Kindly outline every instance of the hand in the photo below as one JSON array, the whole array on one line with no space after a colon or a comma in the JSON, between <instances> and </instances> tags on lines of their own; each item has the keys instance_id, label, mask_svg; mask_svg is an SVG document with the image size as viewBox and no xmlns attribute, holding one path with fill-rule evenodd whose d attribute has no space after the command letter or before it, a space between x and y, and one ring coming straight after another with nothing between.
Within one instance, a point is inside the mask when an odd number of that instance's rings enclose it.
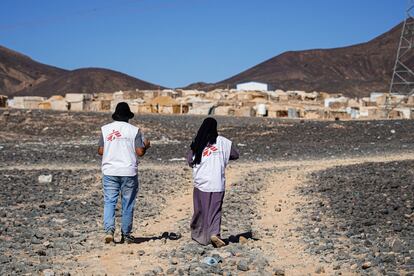
<instances>
[{"instance_id":1,"label":"hand","mask_svg":"<svg viewBox=\"0 0 414 276\"><path fill-rule=\"evenodd\" d=\"M144 141L144 145L145 149L147 149L151 147L150 142L150 140L149 139L145 139Z\"/></svg>"}]
</instances>

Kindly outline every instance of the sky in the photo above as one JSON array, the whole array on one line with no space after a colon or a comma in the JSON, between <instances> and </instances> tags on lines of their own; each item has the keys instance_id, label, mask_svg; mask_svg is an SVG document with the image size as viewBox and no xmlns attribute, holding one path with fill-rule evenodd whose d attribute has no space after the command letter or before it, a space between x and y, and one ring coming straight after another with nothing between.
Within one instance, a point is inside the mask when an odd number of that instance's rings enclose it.
<instances>
[{"instance_id":1,"label":"sky","mask_svg":"<svg viewBox=\"0 0 414 276\"><path fill-rule=\"evenodd\" d=\"M166 87L181 87L197 81L215 82L225 79L286 51L340 47L367 41L389 30L404 19L407 0L115 0L0 0L0 45L25 54L40 62L70 70L85 67L100 67L112 69Z\"/></svg>"}]
</instances>

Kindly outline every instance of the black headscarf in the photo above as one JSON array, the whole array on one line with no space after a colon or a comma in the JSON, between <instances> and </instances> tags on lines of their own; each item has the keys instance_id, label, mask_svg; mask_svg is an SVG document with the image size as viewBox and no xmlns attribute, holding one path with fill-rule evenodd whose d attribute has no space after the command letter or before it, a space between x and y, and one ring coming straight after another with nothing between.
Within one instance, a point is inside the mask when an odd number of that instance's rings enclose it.
<instances>
[{"instance_id":1,"label":"black headscarf","mask_svg":"<svg viewBox=\"0 0 414 276\"><path fill-rule=\"evenodd\" d=\"M216 143L216 139L218 135L217 128L217 122L214 118L208 117L203 122L199 129L195 138L191 144L191 149L195 157L192 164L193 166L199 164L200 164L203 150L208 144L212 144L211 145Z\"/></svg>"}]
</instances>

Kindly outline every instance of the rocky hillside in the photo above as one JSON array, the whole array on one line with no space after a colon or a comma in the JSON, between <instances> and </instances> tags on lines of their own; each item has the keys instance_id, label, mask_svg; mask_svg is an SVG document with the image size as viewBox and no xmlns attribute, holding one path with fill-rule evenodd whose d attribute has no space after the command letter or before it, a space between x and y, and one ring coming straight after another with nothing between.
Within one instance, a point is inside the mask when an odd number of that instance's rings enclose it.
<instances>
[{"instance_id":1,"label":"rocky hillside","mask_svg":"<svg viewBox=\"0 0 414 276\"><path fill-rule=\"evenodd\" d=\"M4 47L0 46L0 94L11 95L36 95L40 96L63 95L66 93L78 93L83 92L87 93L102 92L112 92L118 90L141 89L159 89L160 86L150 83L116 71L100 68L83 68L71 71L43 64L33 60L29 57Z\"/></svg>"},{"instance_id":2,"label":"rocky hillside","mask_svg":"<svg viewBox=\"0 0 414 276\"><path fill-rule=\"evenodd\" d=\"M0 94L4 94L9 95L21 90L32 87L47 80L64 74L66 70L39 63L24 55L4 47L0 46Z\"/></svg>"},{"instance_id":3,"label":"rocky hillside","mask_svg":"<svg viewBox=\"0 0 414 276\"><path fill-rule=\"evenodd\" d=\"M19 95L36 95L40 96L61 95L68 93L86 93L109 92L120 90L141 89L145 90L148 89L152 90L159 89L160 86L150 83L141 80L119 72L101 68L84 68L66 72L59 76L43 82L35 86L19 91Z\"/></svg>"},{"instance_id":4,"label":"rocky hillside","mask_svg":"<svg viewBox=\"0 0 414 276\"><path fill-rule=\"evenodd\" d=\"M283 53L251 68L241 73L219 82L211 84L197 83L187 86L191 88L206 89L233 87L238 83L249 81L256 81L268 83L275 89L312 91L341 92L349 96L364 96L373 91L388 91L389 85L396 56L402 25L401 23L387 32L365 43L346 47L330 49L318 49L302 51L291 51Z\"/></svg>"}]
</instances>

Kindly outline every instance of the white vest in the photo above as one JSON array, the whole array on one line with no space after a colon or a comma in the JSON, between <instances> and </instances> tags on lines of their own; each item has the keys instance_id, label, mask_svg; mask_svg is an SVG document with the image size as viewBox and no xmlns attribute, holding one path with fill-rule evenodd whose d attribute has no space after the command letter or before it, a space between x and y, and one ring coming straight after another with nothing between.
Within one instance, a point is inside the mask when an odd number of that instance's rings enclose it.
<instances>
[{"instance_id":1,"label":"white vest","mask_svg":"<svg viewBox=\"0 0 414 276\"><path fill-rule=\"evenodd\" d=\"M193 174L194 186L198 189L204 192L221 192L225 190L225 169L229 161L231 149L232 142L226 138L221 136L218 136L215 144L205 148L203 152L200 164L196 165L193 169Z\"/></svg>"},{"instance_id":2,"label":"white vest","mask_svg":"<svg viewBox=\"0 0 414 276\"><path fill-rule=\"evenodd\" d=\"M104 141L104 149L102 161L102 171L104 175L117 176L135 176L137 173L137 156L135 150L135 138L139 130L140 129L128 123L119 121L115 121L102 127L102 133Z\"/></svg>"}]
</instances>

